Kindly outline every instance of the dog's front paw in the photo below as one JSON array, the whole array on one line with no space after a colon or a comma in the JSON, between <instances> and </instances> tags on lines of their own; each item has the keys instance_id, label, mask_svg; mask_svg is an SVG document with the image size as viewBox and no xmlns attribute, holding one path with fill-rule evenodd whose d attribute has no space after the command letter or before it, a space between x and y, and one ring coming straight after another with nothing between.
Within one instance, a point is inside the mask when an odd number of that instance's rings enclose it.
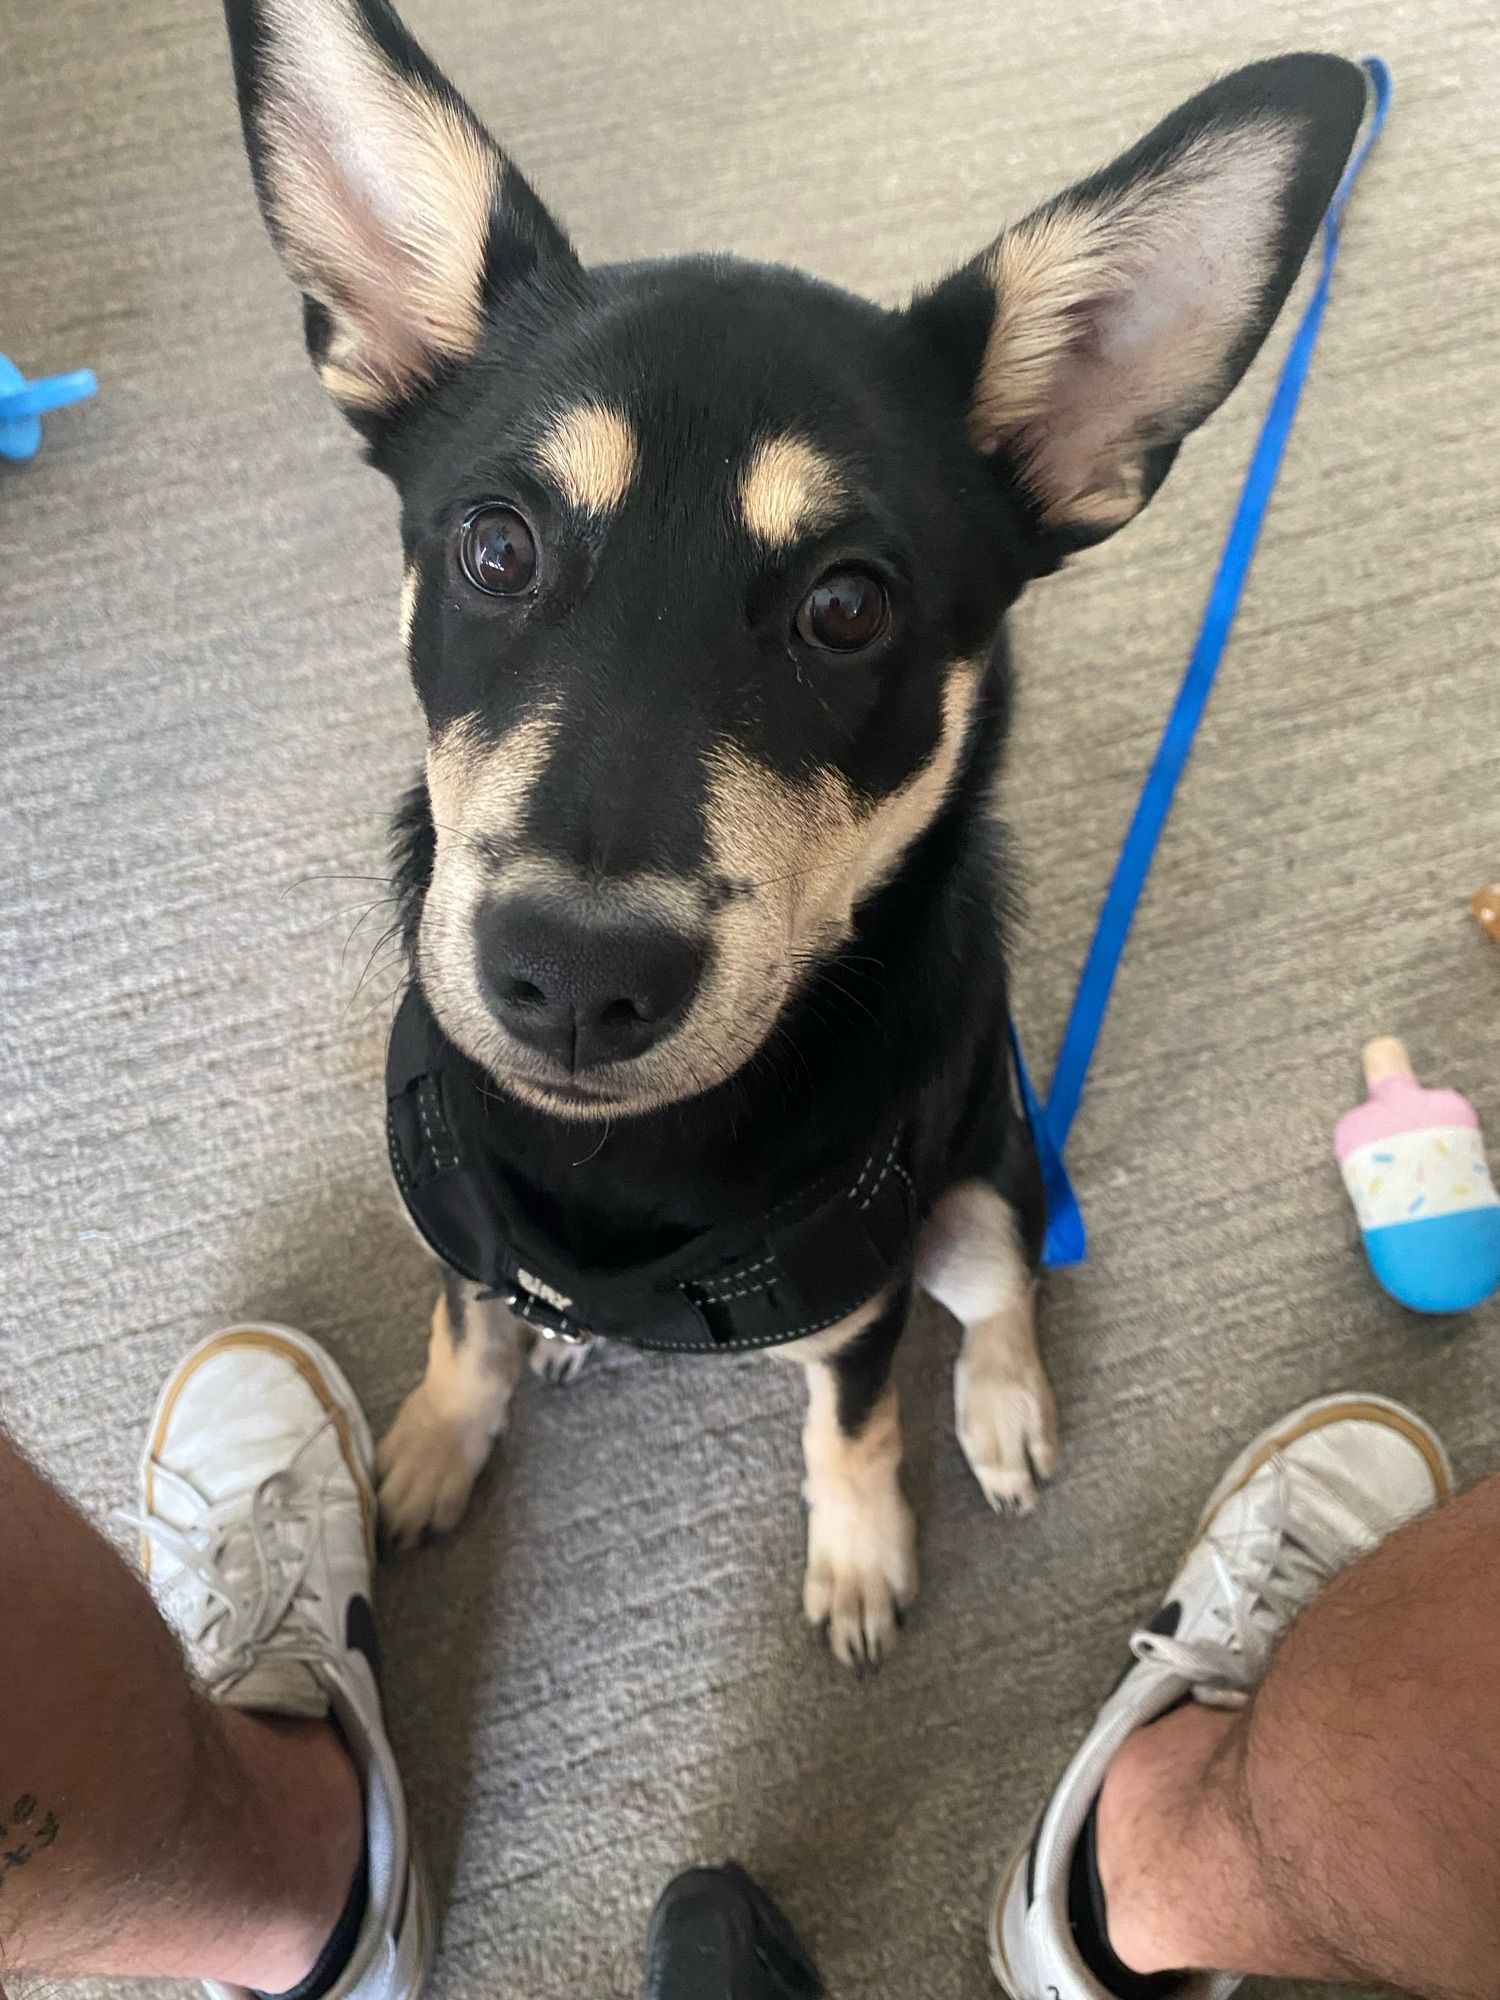
<instances>
[{"instance_id":1,"label":"dog's front paw","mask_svg":"<svg viewBox=\"0 0 1500 2000\"><path fill-rule=\"evenodd\" d=\"M549 1385L569 1386L579 1378L599 1346L598 1339L568 1342L545 1338L539 1335L532 1346L529 1356L529 1366L535 1376Z\"/></svg>"},{"instance_id":2,"label":"dog's front paw","mask_svg":"<svg viewBox=\"0 0 1500 2000\"><path fill-rule=\"evenodd\" d=\"M465 1510L476 1479L489 1453L494 1439L486 1424L471 1417L445 1415L437 1409L425 1382L409 1395L375 1453L381 1526L388 1541L396 1550L413 1547L429 1532L446 1533L456 1527Z\"/></svg>"},{"instance_id":3,"label":"dog's front paw","mask_svg":"<svg viewBox=\"0 0 1500 2000\"><path fill-rule=\"evenodd\" d=\"M1054 1397L1029 1335L1020 1342L996 1321L970 1328L956 1369L955 1392L957 1431L961 1448L989 1504L995 1511L1023 1515L1035 1507L1038 1483L1051 1478L1058 1457L1058 1428Z\"/></svg>"},{"instance_id":4,"label":"dog's front paw","mask_svg":"<svg viewBox=\"0 0 1500 2000\"><path fill-rule=\"evenodd\" d=\"M895 1640L904 1610L914 1598L917 1585L915 1518L897 1486L878 1496L814 1499L808 1512L808 1551L803 1600L807 1621L824 1632L834 1657L860 1675L877 1668Z\"/></svg>"}]
</instances>

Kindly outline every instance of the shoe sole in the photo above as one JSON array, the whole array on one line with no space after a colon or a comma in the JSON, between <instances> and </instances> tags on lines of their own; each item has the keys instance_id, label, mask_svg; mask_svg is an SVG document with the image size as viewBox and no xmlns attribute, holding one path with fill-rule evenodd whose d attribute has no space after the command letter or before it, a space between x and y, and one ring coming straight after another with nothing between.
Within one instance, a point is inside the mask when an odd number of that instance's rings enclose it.
<instances>
[{"instance_id":1,"label":"shoe sole","mask_svg":"<svg viewBox=\"0 0 1500 2000\"><path fill-rule=\"evenodd\" d=\"M1010 1969L1003 1947L1003 1918L1016 1876L1024 1864L1040 1829L1042 1813L1038 1813L1028 1837L1017 1848L999 1878L993 1895L986 1935L990 1965L996 1979L1010 2000L1023 2000Z\"/></svg>"},{"instance_id":2,"label":"shoe sole","mask_svg":"<svg viewBox=\"0 0 1500 2000\"><path fill-rule=\"evenodd\" d=\"M1453 1477L1449 1456L1437 1435L1412 1412L1393 1400L1375 1395L1335 1394L1309 1401L1258 1436L1231 1463L1210 1495L1178 1567L1183 1567L1206 1535L1218 1510L1281 1450L1333 1422L1353 1420L1379 1423L1407 1439L1424 1457L1436 1489L1434 1507L1452 1497ZM1003 1949L1003 1916L1017 1874L1036 1839L1045 1811L1045 1805L996 1882L986 1931L989 1960L996 1978L1011 2000L1025 2000L1016 1985Z\"/></svg>"},{"instance_id":3,"label":"shoe sole","mask_svg":"<svg viewBox=\"0 0 1500 2000\"><path fill-rule=\"evenodd\" d=\"M418 1964L416 1981L410 1990L414 1995L422 1993L430 1979L436 1958L437 1934L430 1891L427 1884L426 1873L408 1829L408 1845L412 1908L409 1920L418 1924Z\"/></svg>"},{"instance_id":4,"label":"shoe sole","mask_svg":"<svg viewBox=\"0 0 1500 2000\"><path fill-rule=\"evenodd\" d=\"M358 1487L371 1568L376 1558L376 1513L373 1480L373 1442L364 1413L340 1367L318 1344L294 1328L273 1322L244 1322L208 1335L189 1350L165 1384L153 1415L141 1461L140 1473L145 1513L152 1514L154 1497L154 1462L161 1449L178 1399L187 1382L207 1358L223 1349L250 1347L279 1353L292 1364L335 1424L343 1454ZM143 1543L141 1558L143 1576L150 1576L150 1547Z\"/></svg>"}]
</instances>

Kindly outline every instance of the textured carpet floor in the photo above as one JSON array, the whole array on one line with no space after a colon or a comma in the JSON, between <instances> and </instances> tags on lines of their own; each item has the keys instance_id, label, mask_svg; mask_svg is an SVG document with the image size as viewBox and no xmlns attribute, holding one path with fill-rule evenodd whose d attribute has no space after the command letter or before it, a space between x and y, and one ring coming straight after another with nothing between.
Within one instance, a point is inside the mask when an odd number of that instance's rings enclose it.
<instances>
[{"instance_id":1,"label":"textured carpet floor","mask_svg":"<svg viewBox=\"0 0 1500 2000\"><path fill-rule=\"evenodd\" d=\"M1234 645L1140 923L1076 1140L1095 1256L1049 1289L1044 1334L1067 1434L1065 1469L1034 1521L1006 1526L985 1513L950 1433L951 1331L924 1319L902 1357L926 1587L906 1644L877 1683L844 1682L799 1625L798 1385L767 1366L614 1359L568 1393L524 1389L511 1441L461 1535L383 1577L392 1722L445 1913L439 2000L631 1995L646 1910L673 1868L731 1849L781 1893L842 1996L977 2000L989 1990L979 1922L991 1874L1117 1667L1125 1629L1162 1582L1218 1464L1250 1431L1308 1394L1356 1384L1408 1398L1443 1426L1467 1475L1500 1458L1500 1315L1419 1325L1378 1296L1364 1271L1328 1145L1368 1032L1401 1029L1428 1072L1471 1093L1500 1143L1500 958L1465 917L1466 895L1500 870L1496 407L1500 407L1500 52L1490 0L1207 0L1190 10L1155 0L839 0L696 6L689 0L410 0L412 17L594 257L733 245L897 298L1235 60L1299 43L1384 51L1398 77L1395 118L1359 192L1333 312ZM54 421L41 459L0 479L1 1412L97 1520L125 1496L158 1380L191 1338L233 1314L290 1318L329 1342L381 1425L417 1374L432 1280L386 1188L378 1068L394 968L374 943L385 811L420 741L396 645L394 504L321 399L248 189L215 10L204 0L0 4L0 345L30 368L92 364L100 400ZM1263 363L1135 528L1034 595L1018 622L1025 688L1007 795L1033 889L1019 982L1025 1028L1039 1060L1053 1044L1093 912L1190 633L1269 376Z\"/></svg>"}]
</instances>

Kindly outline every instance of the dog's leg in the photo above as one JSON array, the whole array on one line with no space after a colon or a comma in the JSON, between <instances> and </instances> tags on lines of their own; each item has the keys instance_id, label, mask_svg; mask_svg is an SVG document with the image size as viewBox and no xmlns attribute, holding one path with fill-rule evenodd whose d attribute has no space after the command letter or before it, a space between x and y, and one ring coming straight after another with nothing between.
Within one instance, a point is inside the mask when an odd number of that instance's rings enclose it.
<instances>
[{"instance_id":1,"label":"dog's leg","mask_svg":"<svg viewBox=\"0 0 1500 2000\"><path fill-rule=\"evenodd\" d=\"M447 1270L433 1313L426 1372L422 1383L408 1396L376 1454L380 1509L384 1531L395 1548L411 1547L428 1531L446 1532L456 1526L494 1441L504 1428L526 1348L526 1328L499 1300L482 1296L479 1287Z\"/></svg>"},{"instance_id":2,"label":"dog's leg","mask_svg":"<svg viewBox=\"0 0 1500 2000\"><path fill-rule=\"evenodd\" d=\"M894 1640L902 1613L916 1592L915 1519L900 1487L901 1434L897 1394L889 1379L892 1355L906 1318L910 1292L904 1284L895 1295L878 1300L825 1333L775 1352L804 1364L810 1397L803 1435L809 1532L803 1606L809 1622L825 1631L834 1657L860 1674L876 1667Z\"/></svg>"},{"instance_id":3,"label":"dog's leg","mask_svg":"<svg viewBox=\"0 0 1500 2000\"><path fill-rule=\"evenodd\" d=\"M580 1341L566 1342L537 1335L530 1349L529 1365L533 1374L550 1385L567 1386L576 1381L586 1367L599 1345L598 1340L592 1338Z\"/></svg>"},{"instance_id":4,"label":"dog's leg","mask_svg":"<svg viewBox=\"0 0 1500 2000\"><path fill-rule=\"evenodd\" d=\"M917 1275L922 1286L961 1322L964 1332L955 1378L956 1428L962 1449L990 1505L997 1510L1025 1514L1035 1505L1037 1481L1050 1477L1056 1463L1058 1440L1054 1399L1037 1350L1034 1321L1036 1279L1021 1246L1013 1210L987 1183L973 1179L955 1185L938 1201L923 1230L918 1249Z\"/></svg>"}]
</instances>

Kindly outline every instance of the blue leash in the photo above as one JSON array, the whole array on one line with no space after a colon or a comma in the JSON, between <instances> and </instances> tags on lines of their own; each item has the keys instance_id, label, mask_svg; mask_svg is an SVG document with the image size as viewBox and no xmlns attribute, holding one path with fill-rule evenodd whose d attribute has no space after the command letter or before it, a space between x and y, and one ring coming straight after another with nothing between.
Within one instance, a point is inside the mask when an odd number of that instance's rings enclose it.
<instances>
[{"instance_id":1,"label":"blue leash","mask_svg":"<svg viewBox=\"0 0 1500 2000\"><path fill-rule=\"evenodd\" d=\"M1321 271L1286 358L1248 468L1191 655L1138 802L1097 923L1061 1042L1046 1106L1039 1100L1026 1066L1012 1017L1009 1035L1023 1107L1040 1160L1046 1196L1047 1224L1042 1263L1055 1268L1081 1263L1087 1255L1087 1233L1063 1157L1124 949L1160 837L1226 648L1323 319L1339 245L1339 226L1353 183L1385 120L1391 97L1391 73L1383 60L1372 55L1362 62L1372 88L1371 114L1324 217Z\"/></svg>"}]
</instances>

